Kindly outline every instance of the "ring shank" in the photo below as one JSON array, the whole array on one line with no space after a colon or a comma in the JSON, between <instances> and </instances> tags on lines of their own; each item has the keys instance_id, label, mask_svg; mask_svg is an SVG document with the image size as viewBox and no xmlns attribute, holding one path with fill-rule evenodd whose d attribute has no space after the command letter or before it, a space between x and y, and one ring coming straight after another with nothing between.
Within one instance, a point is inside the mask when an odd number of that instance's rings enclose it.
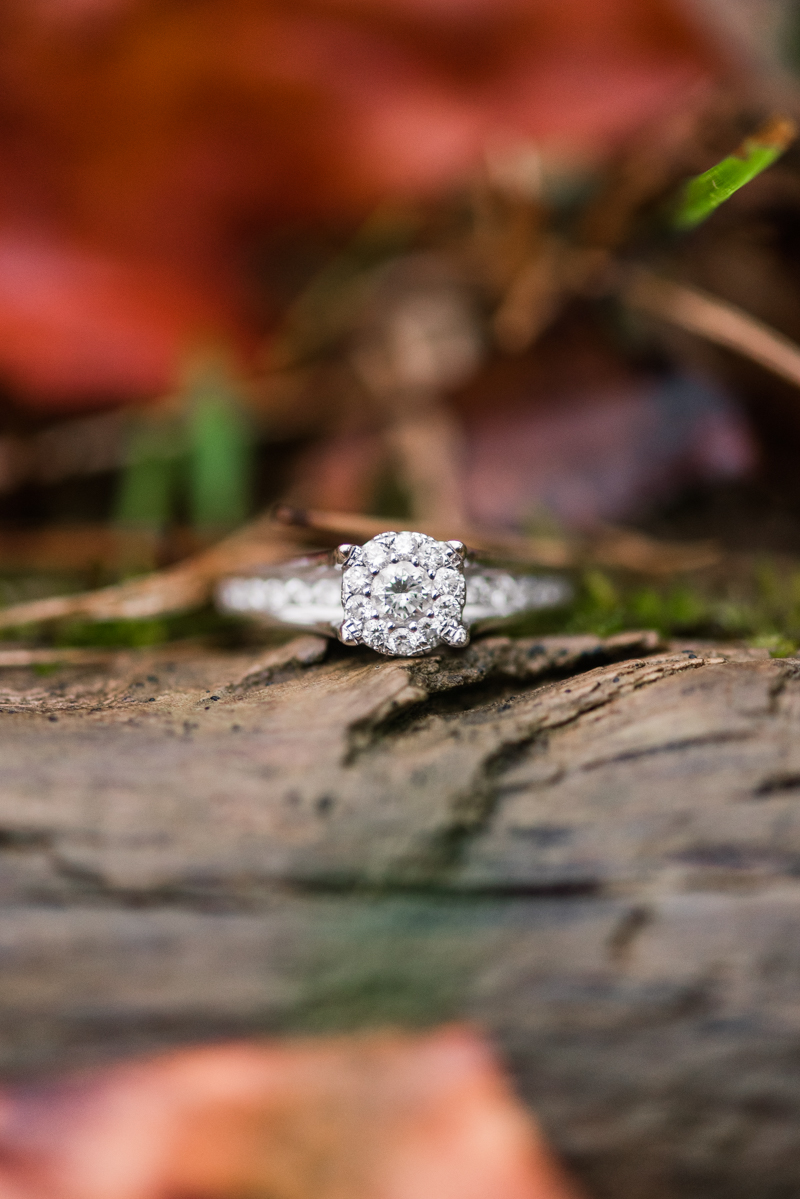
<instances>
[{"instance_id":1,"label":"ring shank","mask_svg":"<svg viewBox=\"0 0 800 1199\"><path fill-rule=\"evenodd\" d=\"M297 627L331 636L336 636L344 615L341 600L342 568L316 558L302 559L268 568L256 575L227 578L218 586L216 595L218 606L225 612L256 617L268 624ZM466 583L466 601L463 614L464 622L474 629L487 628L521 613L560 605L568 601L573 591L567 579L551 576L533 576L467 562L464 568Z\"/></svg>"}]
</instances>

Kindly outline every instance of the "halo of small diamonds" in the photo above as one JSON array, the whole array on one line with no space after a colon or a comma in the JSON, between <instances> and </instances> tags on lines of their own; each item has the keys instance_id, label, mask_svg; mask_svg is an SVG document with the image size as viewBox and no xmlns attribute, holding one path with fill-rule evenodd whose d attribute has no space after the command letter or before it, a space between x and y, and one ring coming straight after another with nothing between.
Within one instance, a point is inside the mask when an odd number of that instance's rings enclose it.
<instances>
[{"instance_id":1,"label":"halo of small diamonds","mask_svg":"<svg viewBox=\"0 0 800 1199\"><path fill-rule=\"evenodd\" d=\"M339 636L347 645L364 644L384 654L396 656L419 656L441 645L462 646L468 643L469 633L462 619L466 590L463 566L464 551L459 543L438 541L424 534L404 531L381 533L361 547L347 547L342 576L342 602L345 613Z\"/></svg>"}]
</instances>

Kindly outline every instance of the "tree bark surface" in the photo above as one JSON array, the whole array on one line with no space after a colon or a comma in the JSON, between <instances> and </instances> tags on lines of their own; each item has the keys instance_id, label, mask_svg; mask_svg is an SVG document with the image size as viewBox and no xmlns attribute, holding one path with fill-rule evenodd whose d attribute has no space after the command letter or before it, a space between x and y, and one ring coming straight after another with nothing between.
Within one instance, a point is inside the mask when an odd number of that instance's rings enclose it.
<instances>
[{"instance_id":1,"label":"tree bark surface","mask_svg":"<svg viewBox=\"0 0 800 1199\"><path fill-rule=\"evenodd\" d=\"M489 1028L554 1142L602 1199L787 1199L800 1193L800 662L751 650L705 645L660 647L652 633L611 638L483 639L464 652L403 661L332 649L320 638L302 637L261 657L183 650L119 655L108 668L72 664L44 678L21 668L0 676L0 1065L7 1077L59 1069L196 1038L473 1020Z\"/></svg>"}]
</instances>

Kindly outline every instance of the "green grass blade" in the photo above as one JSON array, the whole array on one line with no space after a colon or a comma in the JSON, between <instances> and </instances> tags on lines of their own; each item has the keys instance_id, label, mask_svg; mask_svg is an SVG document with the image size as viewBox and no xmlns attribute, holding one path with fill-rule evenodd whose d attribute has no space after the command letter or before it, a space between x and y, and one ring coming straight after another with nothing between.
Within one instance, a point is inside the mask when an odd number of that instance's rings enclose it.
<instances>
[{"instance_id":1,"label":"green grass blade","mask_svg":"<svg viewBox=\"0 0 800 1199\"><path fill-rule=\"evenodd\" d=\"M114 510L115 523L127 527L158 531L166 525L170 517L177 481L178 462L185 449L183 434L178 420L171 414L145 410L132 414L126 461L121 474Z\"/></svg>"},{"instance_id":2,"label":"green grass blade","mask_svg":"<svg viewBox=\"0 0 800 1199\"><path fill-rule=\"evenodd\" d=\"M230 381L220 372L208 370L195 383L187 412L189 453L189 506L192 523L200 529L219 530L230 528L244 521L251 511L252 430Z\"/></svg>"},{"instance_id":3,"label":"green grass blade","mask_svg":"<svg viewBox=\"0 0 800 1199\"><path fill-rule=\"evenodd\" d=\"M737 151L701 174L692 178L684 185L678 207L673 217L673 226L679 230L688 230L700 224L722 203L773 163L781 156L796 135L796 127L789 118L777 117L768 122L755 134L744 141Z\"/></svg>"}]
</instances>

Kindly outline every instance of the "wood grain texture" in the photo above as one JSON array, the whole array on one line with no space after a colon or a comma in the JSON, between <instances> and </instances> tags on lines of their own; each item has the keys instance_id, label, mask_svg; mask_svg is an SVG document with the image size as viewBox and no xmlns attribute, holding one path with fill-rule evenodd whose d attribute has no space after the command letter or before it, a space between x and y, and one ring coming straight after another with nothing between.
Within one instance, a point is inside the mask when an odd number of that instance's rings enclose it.
<instances>
[{"instance_id":1,"label":"wood grain texture","mask_svg":"<svg viewBox=\"0 0 800 1199\"><path fill-rule=\"evenodd\" d=\"M620 1199L782 1199L800 1192L796 1147L800 1117L800 747L800 663L749 650L699 645L661 648L652 633L615 638L482 639L467 651L402 662L342 651L310 636L255 656L181 651L120 655L105 667L76 662L43 679L20 667L0 675L0 1064L7 1074L25 1074L198 1037L475 1019L490 1028L551 1135L599 1196Z\"/></svg>"}]
</instances>

